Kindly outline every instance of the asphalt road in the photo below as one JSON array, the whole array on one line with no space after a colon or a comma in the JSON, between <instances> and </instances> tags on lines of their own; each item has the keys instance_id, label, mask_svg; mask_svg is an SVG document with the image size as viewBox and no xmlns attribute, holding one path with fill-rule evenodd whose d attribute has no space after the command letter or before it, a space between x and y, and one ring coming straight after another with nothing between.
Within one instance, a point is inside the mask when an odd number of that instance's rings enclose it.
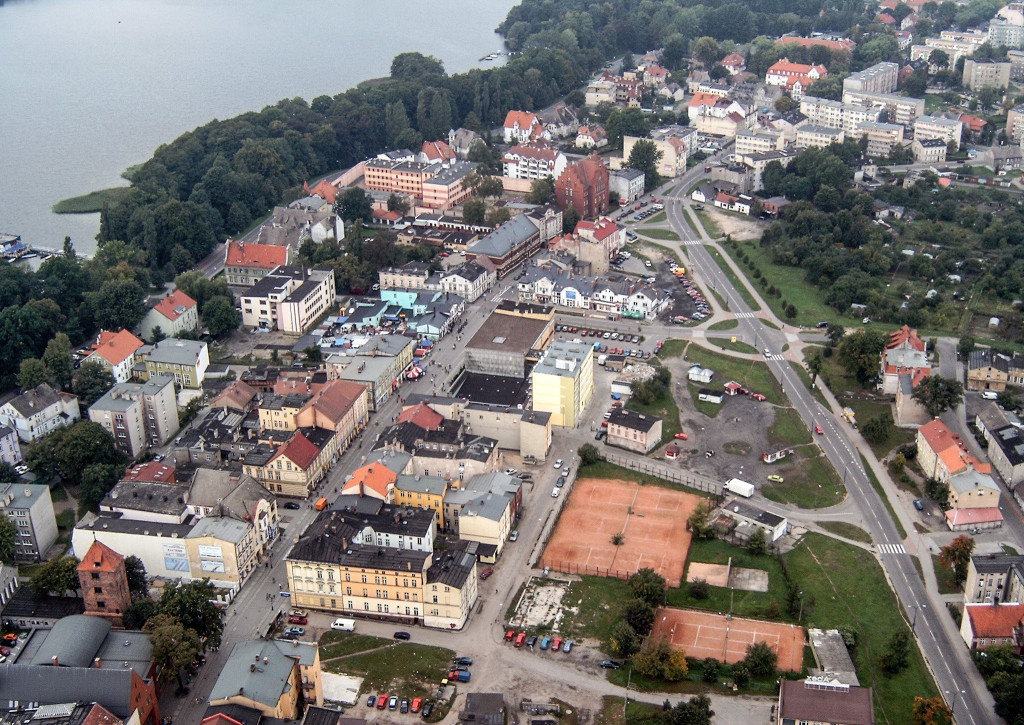
<instances>
[{"instance_id":1,"label":"asphalt road","mask_svg":"<svg viewBox=\"0 0 1024 725\"><path fill-rule=\"evenodd\" d=\"M992 709L992 700L942 602L930 598L909 554L903 553L882 553L881 544L889 551L904 551L904 544L878 495L871 485L854 444L847 434L847 426L819 405L779 353L784 344L796 341L796 330L788 326L778 331L762 325L733 287L729 279L699 241L700 237L690 226L682 210L688 203L686 192L703 173L699 166L682 176L666 200L669 222L686 245L691 265L696 267L698 279L714 288L727 302L745 336L756 340L758 349L773 351L764 359L808 427L820 424L826 433L815 440L841 475L875 542L876 554L903 608L908 621L922 626L915 630L921 648L948 706L954 709L956 722L968 725L1001 722ZM910 541L918 539L913 533Z\"/></svg>"}]
</instances>

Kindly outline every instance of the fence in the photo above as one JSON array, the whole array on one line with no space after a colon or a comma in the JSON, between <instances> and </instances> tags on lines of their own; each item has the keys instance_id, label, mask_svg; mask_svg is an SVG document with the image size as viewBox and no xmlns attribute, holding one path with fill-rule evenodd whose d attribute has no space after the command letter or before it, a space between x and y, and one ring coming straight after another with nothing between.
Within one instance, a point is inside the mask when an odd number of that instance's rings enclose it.
<instances>
[{"instance_id":1,"label":"fence","mask_svg":"<svg viewBox=\"0 0 1024 725\"><path fill-rule=\"evenodd\" d=\"M588 575L626 580L637 571L626 571L601 567L591 566L574 562L566 562L554 560L542 556L539 562L539 566L548 568L551 570L567 574Z\"/></svg>"},{"instance_id":2,"label":"fence","mask_svg":"<svg viewBox=\"0 0 1024 725\"><path fill-rule=\"evenodd\" d=\"M641 473L647 474L703 492L721 498L724 494L724 485L718 481L687 471L683 471L666 466L647 459L636 459L619 455L607 450L601 450L600 454L603 459L610 463Z\"/></svg>"}]
</instances>

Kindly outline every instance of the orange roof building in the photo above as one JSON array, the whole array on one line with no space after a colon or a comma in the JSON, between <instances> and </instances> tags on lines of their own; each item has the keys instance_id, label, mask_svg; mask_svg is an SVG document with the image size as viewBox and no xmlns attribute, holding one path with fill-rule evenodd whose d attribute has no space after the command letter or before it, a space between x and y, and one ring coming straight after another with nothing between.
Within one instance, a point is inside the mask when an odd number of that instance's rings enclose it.
<instances>
[{"instance_id":1,"label":"orange roof building","mask_svg":"<svg viewBox=\"0 0 1024 725\"><path fill-rule=\"evenodd\" d=\"M225 256L225 276L229 285L244 286L251 286L277 267L287 264L288 256L288 248L283 246L248 243L240 241L230 240L227 245Z\"/></svg>"},{"instance_id":2,"label":"orange roof building","mask_svg":"<svg viewBox=\"0 0 1024 725\"><path fill-rule=\"evenodd\" d=\"M249 412L254 406L258 398L257 390L241 380L234 382L218 394L210 403L210 407L217 407L230 409L245 413Z\"/></svg>"},{"instance_id":3,"label":"orange roof building","mask_svg":"<svg viewBox=\"0 0 1024 725\"><path fill-rule=\"evenodd\" d=\"M398 475L379 462L368 464L354 471L350 478L344 483L341 494L346 495L352 495L367 496L383 500L388 503L394 502L394 486Z\"/></svg>"},{"instance_id":4,"label":"orange roof building","mask_svg":"<svg viewBox=\"0 0 1024 725\"><path fill-rule=\"evenodd\" d=\"M765 84L785 87L793 93L794 97L798 97L814 82L828 77L827 69L821 65L809 65L790 62L787 58L782 58L767 69L765 77Z\"/></svg>"},{"instance_id":5,"label":"orange roof building","mask_svg":"<svg viewBox=\"0 0 1024 725\"><path fill-rule=\"evenodd\" d=\"M345 450L357 434L366 426L369 416L369 392L366 386L359 383L339 379L328 382L309 399L296 415L296 422L301 427L315 427L333 431L340 450Z\"/></svg>"},{"instance_id":6,"label":"orange roof building","mask_svg":"<svg viewBox=\"0 0 1024 725\"><path fill-rule=\"evenodd\" d=\"M857 44L853 41L848 39L830 40L832 39L785 36L776 41L776 45L787 45L791 44L798 45L802 47L812 47L817 46L826 47L832 50L852 50Z\"/></svg>"},{"instance_id":7,"label":"orange roof building","mask_svg":"<svg viewBox=\"0 0 1024 725\"><path fill-rule=\"evenodd\" d=\"M914 388L922 380L930 375L930 365L927 354L926 343L918 336L917 331L906 325L889 334L889 341L881 354L882 392L889 395L895 395L899 387L899 377L904 374L909 374Z\"/></svg>"},{"instance_id":8,"label":"orange roof building","mask_svg":"<svg viewBox=\"0 0 1024 725\"><path fill-rule=\"evenodd\" d=\"M447 143L439 140L440 141L424 141L421 147L420 154L420 160L426 162L442 162L456 159L455 153Z\"/></svg>"},{"instance_id":9,"label":"orange roof building","mask_svg":"<svg viewBox=\"0 0 1024 725\"><path fill-rule=\"evenodd\" d=\"M148 482L175 483L175 467L162 462L150 461L149 462L138 464L126 470L121 480L131 481Z\"/></svg>"},{"instance_id":10,"label":"orange roof building","mask_svg":"<svg viewBox=\"0 0 1024 725\"><path fill-rule=\"evenodd\" d=\"M319 452L318 448L304 435L300 432L296 432L290 440L280 446L270 460L271 465L279 459L283 459L302 470L307 470L315 461Z\"/></svg>"},{"instance_id":11,"label":"orange roof building","mask_svg":"<svg viewBox=\"0 0 1024 725\"><path fill-rule=\"evenodd\" d=\"M524 143L544 134L544 128L536 114L529 112L509 110L503 125L505 143Z\"/></svg>"},{"instance_id":12,"label":"orange roof building","mask_svg":"<svg viewBox=\"0 0 1024 725\"><path fill-rule=\"evenodd\" d=\"M176 290L156 303L147 313L140 324L140 333L143 338L150 340L154 339L154 331L158 326L164 337L177 337L181 332L196 330L199 325L197 302L181 290Z\"/></svg>"},{"instance_id":13,"label":"orange roof building","mask_svg":"<svg viewBox=\"0 0 1024 725\"><path fill-rule=\"evenodd\" d=\"M431 431L438 430L443 422L444 418L425 403L421 403L406 409L397 418L396 423L404 423L409 422L426 431Z\"/></svg>"},{"instance_id":14,"label":"orange roof building","mask_svg":"<svg viewBox=\"0 0 1024 725\"><path fill-rule=\"evenodd\" d=\"M1010 644L1018 655L1022 653L1022 633L1024 629L1024 604L982 604L966 603L961 626L961 634L970 649L983 649L990 646L1002 644Z\"/></svg>"},{"instance_id":15,"label":"orange roof building","mask_svg":"<svg viewBox=\"0 0 1024 725\"><path fill-rule=\"evenodd\" d=\"M123 556L98 540L94 540L78 565L77 571L85 606L84 614L102 617L118 627L121 623L121 616L131 603L131 599Z\"/></svg>"},{"instance_id":16,"label":"orange roof building","mask_svg":"<svg viewBox=\"0 0 1024 725\"><path fill-rule=\"evenodd\" d=\"M86 361L98 363L112 372L115 382L126 382L132 377L132 369L135 363L135 353L142 347L144 343L127 330L123 329L117 332L101 331L92 347L92 353L86 357Z\"/></svg>"},{"instance_id":17,"label":"orange roof building","mask_svg":"<svg viewBox=\"0 0 1024 725\"><path fill-rule=\"evenodd\" d=\"M304 182L303 189L311 196L318 196L323 199L328 203L333 204L337 195L338 189L324 178L311 188Z\"/></svg>"},{"instance_id":18,"label":"orange roof building","mask_svg":"<svg viewBox=\"0 0 1024 725\"><path fill-rule=\"evenodd\" d=\"M971 468L979 473L988 474L992 471L990 464L983 463L971 454L959 435L955 434L940 420L936 418L920 427L917 434L918 462L926 476L942 481L947 481L952 476L966 471Z\"/></svg>"}]
</instances>

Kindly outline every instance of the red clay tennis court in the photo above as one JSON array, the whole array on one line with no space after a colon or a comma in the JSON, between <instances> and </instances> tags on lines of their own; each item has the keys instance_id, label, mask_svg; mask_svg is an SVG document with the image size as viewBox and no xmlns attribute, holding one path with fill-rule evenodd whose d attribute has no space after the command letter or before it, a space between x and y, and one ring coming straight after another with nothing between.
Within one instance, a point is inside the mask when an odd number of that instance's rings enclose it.
<instances>
[{"instance_id":1,"label":"red clay tennis court","mask_svg":"<svg viewBox=\"0 0 1024 725\"><path fill-rule=\"evenodd\" d=\"M730 621L724 615L688 609L658 608L653 631L654 637L665 636L673 647L682 648L687 656L700 659L711 657L726 663L734 663L744 659L748 645L761 641L765 642L778 654L778 669L796 672L801 672L803 651L805 640L802 628L792 625L733 617Z\"/></svg>"},{"instance_id":2,"label":"red clay tennis court","mask_svg":"<svg viewBox=\"0 0 1024 725\"><path fill-rule=\"evenodd\" d=\"M541 557L540 565L560 572L627 578L641 568L651 568L665 578L669 587L680 587L690 539L685 522L701 497L655 486L613 480L584 478L576 481L556 527ZM615 533L623 536L621 545L612 544L612 537Z\"/></svg>"}]
</instances>

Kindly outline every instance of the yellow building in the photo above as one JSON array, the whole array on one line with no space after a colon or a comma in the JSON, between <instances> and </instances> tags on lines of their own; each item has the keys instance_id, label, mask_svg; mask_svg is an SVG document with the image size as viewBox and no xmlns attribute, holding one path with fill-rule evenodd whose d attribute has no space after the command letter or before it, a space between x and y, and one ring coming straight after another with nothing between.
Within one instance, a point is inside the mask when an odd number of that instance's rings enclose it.
<instances>
[{"instance_id":1,"label":"yellow building","mask_svg":"<svg viewBox=\"0 0 1024 725\"><path fill-rule=\"evenodd\" d=\"M288 720L299 719L303 697L302 678L299 653L289 654L282 643L260 639L240 642L234 646L209 695L209 705L235 704L257 710L266 717ZM312 704L314 698L307 696L305 701ZM319 671L319 657L314 665Z\"/></svg>"},{"instance_id":2,"label":"yellow building","mask_svg":"<svg viewBox=\"0 0 1024 725\"><path fill-rule=\"evenodd\" d=\"M184 542L191 572L196 576L208 577L215 586L238 587L257 566L260 549L254 527L250 523L227 517L209 516L200 519L186 536Z\"/></svg>"},{"instance_id":3,"label":"yellow building","mask_svg":"<svg viewBox=\"0 0 1024 725\"><path fill-rule=\"evenodd\" d=\"M242 462L244 473L251 476L271 492L287 496L306 497L315 486L326 477L330 465L338 450L338 442L332 431L316 428L299 430L285 443L275 447L261 444L245 455Z\"/></svg>"},{"instance_id":4,"label":"yellow building","mask_svg":"<svg viewBox=\"0 0 1024 725\"><path fill-rule=\"evenodd\" d=\"M551 413L551 426L575 427L593 394L593 350L589 344L560 341L553 341L532 372L533 410Z\"/></svg>"},{"instance_id":5,"label":"yellow building","mask_svg":"<svg viewBox=\"0 0 1024 725\"><path fill-rule=\"evenodd\" d=\"M297 416L310 400L310 396L299 394L290 394L286 395L264 395L258 409L260 430L294 430L298 427Z\"/></svg>"},{"instance_id":6,"label":"yellow building","mask_svg":"<svg viewBox=\"0 0 1024 725\"><path fill-rule=\"evenodd\" d=\"M952 476L948 479L949 489L948 503L951 509L977 508L997 508L999 504L1000 489L990 475L980 472L969 466L965 471Z\"/></svg>"},{"instance_id":7,"label":"yellow building","mask_svg":"<svg viewBox=\"0 0 1024 725\"><path fill-rule=\"evenodd\" d=\"M397 475L393 490L394 502L401 505L420 508L428 508L433 510L437 517L438 526L444 529L444 495L448 488L448 483L444 478L436 476L416 475L403 475Z\"/></svg>"},{"instance_id":8,"label":"yellow building","mask_svg":"<svg viewBox=\"0 0 1024 725\"><path fill-rule=\"evenodd\" d=\"M159 375L168 375L173 377L179 388L201 389L209 362L208 345L204 342L172 338L168 338L150 346L144 346L137 351L136 358L143 361L146 379Z\"/></svg>"},{"instance_id":9,"label":"yellow building","mask_svg":"<svg viewBox=\"0 0 1024 725\"><path fill-rule=\"evenodd\" d=\"M427 574L427 583L424 588L424 626L448 629L461 629L466 623L478 596L478 581L476 560L472 554L468 553L464 544L458 549L440 552L434 556L434 560Z\"/></svg>"}]
</instances>

